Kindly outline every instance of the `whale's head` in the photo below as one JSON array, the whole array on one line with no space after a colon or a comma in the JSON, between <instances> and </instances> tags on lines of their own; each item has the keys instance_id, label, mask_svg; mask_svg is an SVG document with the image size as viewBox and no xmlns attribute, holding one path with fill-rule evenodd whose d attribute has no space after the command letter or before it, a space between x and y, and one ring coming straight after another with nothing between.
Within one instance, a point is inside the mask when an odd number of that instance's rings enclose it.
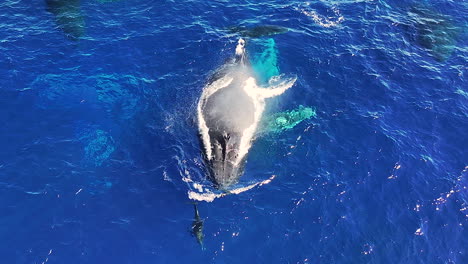
<instances>
[{"instance_id":1,"label":"whale's head","mask_svg":"<svg viewBox=\"0 0 468 264\"><path fill-rule=\"evenodd\" d=\"M244 75L241 68L236 72L230 72L227 76L215 81L207 86L203 92L198 105L198 116L199 130L202 142L205 152L205 157L210 177L218 188L226 190L230 185L235 184L243 173L245 163L246 155L250 147L250 143L252 139L252 133L256 120L256 115L257 109L253 99L244 89L248 75Z\"/></svg>"},{"instance_id":2,"label":"whale's head","mask_svg":"<svg viewBox=\"0 0 468 264\"><path fill-rule=\"evenodd\" d=\"M211 156L207 160L209 164L211 178L218 188L222 190L236 183L244 171L245 163L245 158L239 159L240 148L239 150L241 138L239 134L233 133L229 133L210 132L211 151Z\"/></svg>"}]
</instances>

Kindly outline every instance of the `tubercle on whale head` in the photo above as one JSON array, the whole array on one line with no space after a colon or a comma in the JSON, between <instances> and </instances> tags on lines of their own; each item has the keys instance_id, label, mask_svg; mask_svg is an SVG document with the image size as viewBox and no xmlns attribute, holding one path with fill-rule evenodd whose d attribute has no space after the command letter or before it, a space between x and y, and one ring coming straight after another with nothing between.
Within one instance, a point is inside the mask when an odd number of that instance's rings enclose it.
<instances>
[{"instance_id":1,"label":"tubercle on whale head","mask_svg":"<svg viewBox=\"0 0 468 264\"><path fill-rule=\"evenodd\" d=\"M207 157L205 152L204 156L205 160L206 168L208 168L207 175L212 181L217 189L224 191L228 191L229 186L235 184L244 172L246 158L244 157L240 160L238 160L239 152L237 145L240 140L237 134L227 134L214 132L210 132L210 139L211 157Z\"/></svg>"},{"instance_id":2,"label":"tubercle on whale head","mask_svg":"<svg viewBox=\"0 0 468 264\"><path fill-rule=\"evenodd\" d=\"M246 161L244 157L237 165L228 160L224 160L220 161L213 158L210 162L210 175L217 189L228 192L229 190L228 188L233 185L236 184L244 172Z\"/></svg>"}]
</instances>

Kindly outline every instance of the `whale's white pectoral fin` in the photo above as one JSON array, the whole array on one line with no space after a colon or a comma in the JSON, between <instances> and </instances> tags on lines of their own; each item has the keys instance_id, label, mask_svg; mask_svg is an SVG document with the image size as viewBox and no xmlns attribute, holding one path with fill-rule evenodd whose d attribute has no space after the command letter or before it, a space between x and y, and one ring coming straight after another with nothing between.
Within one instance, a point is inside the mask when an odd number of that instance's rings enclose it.
<instances>
[{"instance_id":1,"label":"whale's white pectoral fin","mask_svg":"<svg viewBox=\"0 0 468 264\"><path fill-rule=\"evenodd\" d=\"M296 77L288 80L283 81L280 83L276 85L272 86L272 88L261 88L257 86L254 78L252 77L251 77L246 80L246 83L244 89L249 95L259 98L263 98L263 99L277 96L283 94L285 91L293 86L297 78Z\"/></svg>"},{"instance_id":2,"label":"whale's white pectoral fin","mask_svg":"<svg viewBox=\"0 0 468 264\"><path fill-rule=\"evenodd\" d=\"M255 80L254 78L250 77L251 78L247 79L245 88L246 92L257 97L265 99L265 98L269 98L277 96L283 94L285 91L293 86L297 78L286 80L276 85L275 85L271 88L261 88L256 85Z\"/></svg>"},{"instance_id":3,"label":"whale's white pectoral fin","mask_svg":"<svg viewBox=\"0 0 468 264\"><path fill-rule=\"evenodd\" d=\"M273 88L274 89L266 88L258 88L258 94L259 94L264 98L269 98L277 96L283 94L286 90L292 86L292 85L287 87Z\"/></svg>"},{"instance_id":4,"label":"whale's white pectoral fin","mask_svg":"<svg viewBox=\"0 0 468 264\"><path fill-rule=\"evenodd\" d=\"M259 88L263 91L260 92L260 95L264 98L269 98L277 96L283 94L285 91L293 86L297 78L296 76L295 78L287 80L284 81L272 87L275 87L273 88Z\"/></svg>"}]
</instances>

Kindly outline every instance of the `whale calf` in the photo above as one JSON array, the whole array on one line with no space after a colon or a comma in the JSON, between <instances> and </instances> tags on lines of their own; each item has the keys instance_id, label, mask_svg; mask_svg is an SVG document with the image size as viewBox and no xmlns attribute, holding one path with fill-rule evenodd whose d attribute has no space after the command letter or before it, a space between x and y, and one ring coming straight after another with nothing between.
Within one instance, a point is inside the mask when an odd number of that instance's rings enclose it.
<instances>
[{"instance_id":1,"label":"whale calf","mask_svg":"<svg viewBox=\"0 0 468 264\"><path fill-rule=\"evenodd\" d=\"M202 249L202 250L206 250L205 249L203 242L204 236L203 232L203 228L204 220L201 219L199 213L198 209L196 204L194 204L194 219L192 223L191 231L192 235L196 238Z\"/></svg>"},{"instance_id":2,"label":"whale calf","mask_svg":"<svg viewBox=\"0 0 468 264\"><path fill-rule=\"evenodd\" d=\"M210 171L210 177L218 188L225 190L231 185L237 182L243 172L248 152L254 139L257 128L265 108L265 99L277 96L283 93L295 83L296 78L282 80L276 77L276 83L266 88L261 88L257 84L253 70L248 61L245 49L245 42L241 37L237 44L234 58L219 69L212 79L204 88L197 107L198 127L204 149L205 159Z\"/></svg>"}]
</instances>

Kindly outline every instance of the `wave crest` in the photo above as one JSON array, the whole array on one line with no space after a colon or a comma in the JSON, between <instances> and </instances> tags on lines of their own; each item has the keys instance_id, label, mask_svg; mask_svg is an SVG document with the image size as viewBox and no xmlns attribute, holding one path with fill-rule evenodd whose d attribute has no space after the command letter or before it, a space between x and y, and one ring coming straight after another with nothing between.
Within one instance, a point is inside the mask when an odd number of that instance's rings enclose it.
<instances>
[{"instance_id":1,"label":"wave crest","mask_svg":"<svg viewBox=\"0 0 468 264\"><path fill-rule=\"evenodd\" d=\"M331 7L331 12L335 15L333 16L327 16L329 17L319 14L316 10L299 9L300 12L309 17L313 19L314 22L320 26L325 28L336 27L342 23L345 20L340 11L336 6L332 6L334 7ZM306 6L309 7L310 3L307 3Z\"/></svg>"}]
</instances>

